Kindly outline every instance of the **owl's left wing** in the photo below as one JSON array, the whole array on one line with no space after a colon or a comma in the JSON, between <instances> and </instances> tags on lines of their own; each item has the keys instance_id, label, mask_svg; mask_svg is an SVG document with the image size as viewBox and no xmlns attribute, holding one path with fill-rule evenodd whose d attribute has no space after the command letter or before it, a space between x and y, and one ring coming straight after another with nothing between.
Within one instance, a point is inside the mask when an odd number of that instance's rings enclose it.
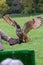
<instances>
[{"instance_id":1,"label":"owl's left wing","mask_svg":"<svg viewBox=\"0 0 43 65\"><path fill-rule=\"evenodd\" d=\"M13 26L15 26L15 22L11 19L10 19L8 15L4 15L2 16L5 21L9 24Z\"/></svg>"},{"instance_id":2,"label":"owl's left wing","mask_svg":"<svg viewBox=\"0 0 43 65\"><path fill-rule=\"evenodd\" d=\"M9 24L17 28L17 29L21 27L20 26L17 22L12 20L8 15L4 15L2 16L5 21Z\"/></svg>"},{"instance_id":3,"label":"owl's left wing","mask_svg":"<svg viewBox=\"0 0 43 65\"><path fill-rule=\"evenodd\" d=\"M28 33L30 30L39 28L41 25L43 21L43 18L39 17L35 18L31 20L30 20L24 24L23 31L26 33Z\"/></svg>"}]
</instances>

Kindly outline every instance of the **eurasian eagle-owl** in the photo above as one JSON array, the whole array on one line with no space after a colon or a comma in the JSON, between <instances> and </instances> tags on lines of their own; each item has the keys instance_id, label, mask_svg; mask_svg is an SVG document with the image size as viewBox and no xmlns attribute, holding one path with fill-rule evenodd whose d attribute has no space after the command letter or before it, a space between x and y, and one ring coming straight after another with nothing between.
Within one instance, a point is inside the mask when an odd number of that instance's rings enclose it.
<instances>
[{"instance_id":1,"label":"eurasian eagle-owl","mask_svg":"<svg viewBox=\"0 0 43 65\"><path fill-rule=\"evenodd\" d=\"M27 36L27 34L30 30L39 28L42 24L43 22L43 18L39 17L34 18L30 20L25 23L23 29L21 29L20 24L19 26L17 22L10 19L9 16L5 15L3 15L3 19L8 23L15 27L16 27L16 33L19 38L20 39L24 41L22 42L27 42L31 39Z\"/></svg>"}]
</instances>

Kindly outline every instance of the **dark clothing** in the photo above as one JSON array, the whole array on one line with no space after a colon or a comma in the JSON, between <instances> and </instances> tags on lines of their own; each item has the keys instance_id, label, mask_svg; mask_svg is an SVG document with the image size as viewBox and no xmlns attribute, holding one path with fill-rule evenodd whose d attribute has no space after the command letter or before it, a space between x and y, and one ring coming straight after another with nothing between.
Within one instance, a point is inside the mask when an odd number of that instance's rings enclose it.
<instances>
[{"instance_id":1,"label":"dark clothing","mask_svg":"<svg viewBox=\"0 0 43 65\"><path fill-rule=\"evenodd\" d=\"M8 36L1 30L0 31L0 50L3 50L4 48L2 42L2 40L4 40L8 42L9 42L10 45L14 45L18 43L19 43L19 44L23 42L21 39L15 39Z\"/></svg>"}]
</instances>

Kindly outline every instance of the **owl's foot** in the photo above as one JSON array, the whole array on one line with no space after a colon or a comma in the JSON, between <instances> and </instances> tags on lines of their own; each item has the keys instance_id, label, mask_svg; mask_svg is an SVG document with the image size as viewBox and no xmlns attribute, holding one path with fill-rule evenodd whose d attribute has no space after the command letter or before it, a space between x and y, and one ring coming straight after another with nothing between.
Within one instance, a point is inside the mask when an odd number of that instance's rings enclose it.
<instances>
[{"instance_id":1,"label":"owl's foot","mask_svg":"<svg viewBox=\"0 0 43 65\"><path fill-rule=\"evenodd\" d=\"M30 41L30 38L26 37L28 38L23 39L24 44L25 43Z\"/></svg>"}]
</instances>

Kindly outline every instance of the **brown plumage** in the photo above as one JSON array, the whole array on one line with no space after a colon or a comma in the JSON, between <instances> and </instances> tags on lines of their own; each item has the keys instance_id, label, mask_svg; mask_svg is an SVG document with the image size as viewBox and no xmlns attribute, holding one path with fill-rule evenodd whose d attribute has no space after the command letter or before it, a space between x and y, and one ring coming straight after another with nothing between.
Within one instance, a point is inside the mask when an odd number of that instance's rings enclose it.
<instances>
[{"instance_id":1,"label":"brown plumage","mask_svg":"<svg viewBox=\"0 0 43 65\"><path fill-rule=\"evenodd\" d=\"M21 29L20 25L18 25L16 21L11 20L7 15L3 15L3 19L7 21L6 22L10 24L15 27L16 27L16 33L19 38L20 39L24 41L22 42L27 42L31 39L29 38L28 38L27 34L30 30L39 28L42 24L43 22L43 18L39 17L34 18L31 20L27 21L24 25L23 29Z\"/></svg>"}]
</instances>

